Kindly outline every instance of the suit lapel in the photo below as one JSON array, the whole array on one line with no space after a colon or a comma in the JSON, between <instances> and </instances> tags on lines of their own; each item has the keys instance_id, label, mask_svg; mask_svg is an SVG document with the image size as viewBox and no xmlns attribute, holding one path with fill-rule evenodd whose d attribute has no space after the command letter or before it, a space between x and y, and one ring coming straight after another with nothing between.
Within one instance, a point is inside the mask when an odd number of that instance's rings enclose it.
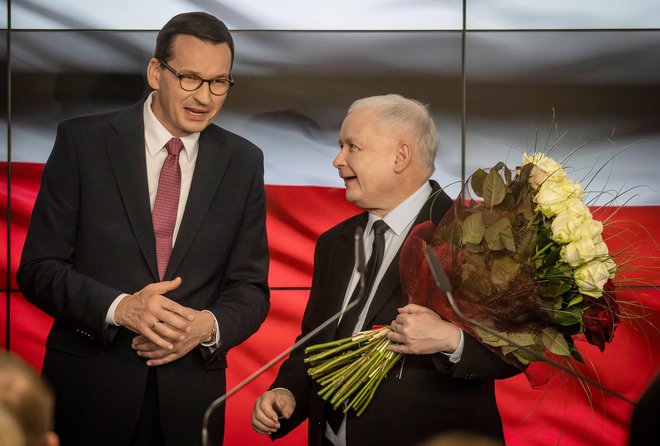
<instances>
[{"instance_id":1,"label":"suit lapel","mask_svg":"<svg viewBox=\"0 0 660 446\"><path fill-rule=\"evenodd\" d=\"M333 297L326 300L326 307L325 314L329 316L335 314L340 311L347 289L355 267L355 245L354 241L355 231L358 227L365 227L368 219L368 214L364 213L357 217L356 224L347 226L341 233L339 242L332 251L333 255L332 259L329 265L331 269L329 277L334 279L325 286L329 287L325 295ZM338 321L328 328L329 339L333 338L338 326Z\"/></svg>"},{"instance_id":2,"label":"suit lapel","mask_svg":"<svg viewBox=\"0 0 660 446\"><path fill-rule=\"evenodd\" d=\"M374 317L384 305L400 287L400 270L399 263L401 250L399 250L389 266L379 285L376 293L367 313L365 320L365 327L370 327ZM436 182L431 180L432 192L419 213L416 218L411 229L416 225L428 220L438 223L451 205L452 201L440 187ZM403 296L404 299L408 296Z\"/></svg>"},{"instance_id":3,"label":"suit lapel","mask_svg":"<svg viewBox=\"0 0 660 446\"><path fill-rule=\"evenodd\" d=\"M229 151L224 149L223 145L224 141L211 137L209 131L203 131L200 136L198 154L190 190L183 217L172 252L165 276L169 278L178 267L187 252L205 217L223 177L229 162L230 156Z\"/></svg>"},{"instance_id":4,"label":"suit lapel","mask_svg":"<svg viewBox=\"0 0 660 446\"><path fill-rule=\"evenodd\" d=\"M155 238L152 223L147 179L144 138L144 129L142 112L143 102L142 102L115 116L110 122L117 132L116 136L109 138L106 142L106 148L129 221L144 257L154 277L158 278L155 248Z\"/></svg>"}]
</instances>

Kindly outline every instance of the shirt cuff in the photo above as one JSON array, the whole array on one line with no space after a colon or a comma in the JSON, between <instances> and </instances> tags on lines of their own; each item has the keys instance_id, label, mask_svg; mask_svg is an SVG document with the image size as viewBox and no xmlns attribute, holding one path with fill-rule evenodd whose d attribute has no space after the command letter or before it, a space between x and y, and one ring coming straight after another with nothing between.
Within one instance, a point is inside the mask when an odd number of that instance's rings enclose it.
<instances>
[{"instance_id":1,"label":"shirt cuff","mask_svg":"<svg viewBox=\"0 0 660 446\"><path fill-rule=\"evenodd\" d=\"M130 296L126 292L116 297L110 306L106 314L105 321L106 325L120 326L116 322L114 318L114 314L118 305L124 297Z\"/></svg>"},{"instance_id":2,"label":"shirt cuff","mask_svg":"<svg viewBox=\"0 0 660 446\"><path fill-rule=\"evenodd\" d=\"M290 390L282 387L278 387L270 389L269 389L270 391L281 390L286 392L290 394L294 399L295 401L295 396L293 394Z\"/></svg>"},{"instance_id":3,"label":"shirt cuff","mask_svg":"<svg viewBox=\"0 0 660 446\"><path fill-rule=\"evenodd\" d=\"M464 347L464 335L463 330L460 330L460 338L459 343L455 351L451 354L444 352L442 353L448 356L448 360L452 363L458 363L461 359Z\"/></svg>"},{"instance_id":4,"label":"shirt cuff","mask_svg":"<svg viewBox=\"0 0 660 446\"><path fill-rule=\"evenodd\" d=\"M199 344L204 347L211 348L209 349L214 350L218 348L220 344L220 333L217 320L214 314L206 309L201 311L211 315L213 319L214 325L213 329L214 337L211 341L204 343Z\"/></svg>"}]
</instances>

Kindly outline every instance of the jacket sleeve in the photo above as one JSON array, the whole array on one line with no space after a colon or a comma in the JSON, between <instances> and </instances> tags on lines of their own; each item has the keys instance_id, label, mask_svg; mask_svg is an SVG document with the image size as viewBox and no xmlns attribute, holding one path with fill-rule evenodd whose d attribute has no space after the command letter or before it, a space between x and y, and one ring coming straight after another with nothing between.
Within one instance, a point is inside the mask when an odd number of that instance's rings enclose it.
<instances>
[{"instance_id":1,"label":"jacket sleeve","mask_svg":"<svg viewBox=\"0 0 660 446\"><path fill-rule=\"evenodd\" d=\"M446 355L440 353L433 355L433 361L439 371L447 374L454 378L467 379L479 379L483 378L498 379L503 379L511 377L524 371L508 363L468 334L464 332L464 346L460 361L456 363L451 363Z\"/></svg>"},{"instance_id":2,"label":"jacket sleeve","mask_svg":"<svg viewBox=\"0 0 660 446\"><path fill-rule=\"evenodd\" d=\"M310 416L310 403L315 387L314 382L307 373L307 366L304 362L305 355L304 351L307 346L321 342L331 329L329 329L324 333L323 331L295 350L290 355L283 363L274 382L269 388L284 388L290 391L295 397L296 407L291 417L287 420L281 420L281 428L270 437L274 439L281 438L294 429ZM313 330L323 321L324 291L321 278L322 274L319 265L326 264L321 259L324 253L328 254L331 248L327 246L326 238L322 234L316 245L314 257L314 268L310 296L302 319L301 334L297 337L296 342Z\"/></svg>"},{"instance_id":3,"label":"jacket sleeve","mask_svg":"<svg viewBox=\"0 0 660 446\"><path fill-rule=\"evenodd\" d=\"M79 167L75 144L65 124L60 124L53 149L43 171L41 185L32 214L17 275L17 282L26 299L48 314L73 328L88 333L96 342L107 343L104 334L106 313L113 300L122 292L80 273L73 267L76 245L79 211L80 186Z\"/></svg>"},{"instance_id":4,"label":"jacket sleeve","mask_svg":"<svg viewBox=\"0 0 660 446\"><path fill-rule=\"evenodd\" d=\"M269 293L268 280L269 259L266 229L266 201L263 178L264 174L263 156L260 151L258 159L254 164L253 174L240 224L240 229L233 242L230 256L226 262L227 268L218 298L209 309L216 317L220 334L220 351L225 352L241 343L258 330L269 310Z\"/></svg>"}]
</instances>

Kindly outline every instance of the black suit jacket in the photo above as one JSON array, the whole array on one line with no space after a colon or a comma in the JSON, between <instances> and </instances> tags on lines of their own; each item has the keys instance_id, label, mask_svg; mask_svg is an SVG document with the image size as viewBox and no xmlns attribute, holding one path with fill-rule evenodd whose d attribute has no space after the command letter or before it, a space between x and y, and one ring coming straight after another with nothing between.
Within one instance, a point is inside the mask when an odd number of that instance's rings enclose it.
<instances>
[{"instance_id":1,"label":"black suit jacket","mask_svg":"<svg viewBox=\"0 0 660 446\"><path fill-rule=\"evenodd\" d=\"M366 411L358 418L351 410L347 419L347 445L413 445L437 433L449 430L464 430L484 433L495 438L503 439L501 422L495 399L493 379L511 376L519 371L501 360L466 334L462 359L456 364L450 363L447 355L407 355L400 380L395 376L399 368L398 364L382 383ZM320 236L316 246L312 289L302 323L302 337L339 310L352 272L354 257L353 237L356 227L366 225L368 214L362 213L339 224ZM281 420L282 428L271 437L281 438L303 421L309 418L309 445L320 445L324 435L326 406L317 393L320 388L307 374L303 347L293 353L283 364L271 388L282 387L290 390L296 398L296 408L290 420ZM402 294L399 275L399 254L397 254L380 283L367 315L365 328L377 324L387 325L397 316L397 308L407 305L407 298ZM450 207L451 199L432 181L433 193L417 218L416 224L431 218L436 223ZM336 325L332 324L308 344L314 344L334 339Z\"/></svg>"},{"instance_id":2,"label":"black suit jacket","mask_svg":"<svg viewBox=\"0 0 660 446\"><path fill-rule=\"evenodd\" d=\"M65 121L59 126L54 147L43 172L41 188L33 212L17 278L25 297L55 319L47 341L43 372L56 391L56 428L65 445L126 445L133 432L141 408L148 368L130 347L134 333L104 323L110 303L121 293L134 293L150 283L159 281L148 191L144 143L143 102L123 111ZM256 331L265 318L269 307L267 242L265 228L265 201L262 152L248 141L212 124L200 134L198 156L185 212L164 279L182 278L182 285L167 296L183 305L199 310L208 309L217 317L222 345L214 354L201 346L171 364L156 367L163 433L169 446L199 444L203 414L208 405L225 391L226 352ZM223 432L222 412L214 420L214 431Z\"/></svg>"}]
</instances>

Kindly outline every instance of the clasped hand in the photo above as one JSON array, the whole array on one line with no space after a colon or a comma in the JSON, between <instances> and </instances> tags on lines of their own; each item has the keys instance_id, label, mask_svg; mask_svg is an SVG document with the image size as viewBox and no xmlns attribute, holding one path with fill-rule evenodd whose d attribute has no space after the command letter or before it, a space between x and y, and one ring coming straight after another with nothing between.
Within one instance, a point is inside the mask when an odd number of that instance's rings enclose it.
<instances>
[{"instance_id":1,"label":"clasped hand","mask_svg":"<svg viewBox=\"0 0 660 446\"><path fill-rule=\"evenodd\" d=\"M147 358L147 366L158 366L175 360L183 356L202 342L207 341L213 327L213 319L210 314L197 311L179 304L163 295L179 287L181 283L181 277L170 281L164 281L150 284L134 294L124 297L117 306L115 313L115 321L120 325L125 327L134 332L139 334L133 341L132 346L139 356Z\"/></svg>"}]
</instances>

